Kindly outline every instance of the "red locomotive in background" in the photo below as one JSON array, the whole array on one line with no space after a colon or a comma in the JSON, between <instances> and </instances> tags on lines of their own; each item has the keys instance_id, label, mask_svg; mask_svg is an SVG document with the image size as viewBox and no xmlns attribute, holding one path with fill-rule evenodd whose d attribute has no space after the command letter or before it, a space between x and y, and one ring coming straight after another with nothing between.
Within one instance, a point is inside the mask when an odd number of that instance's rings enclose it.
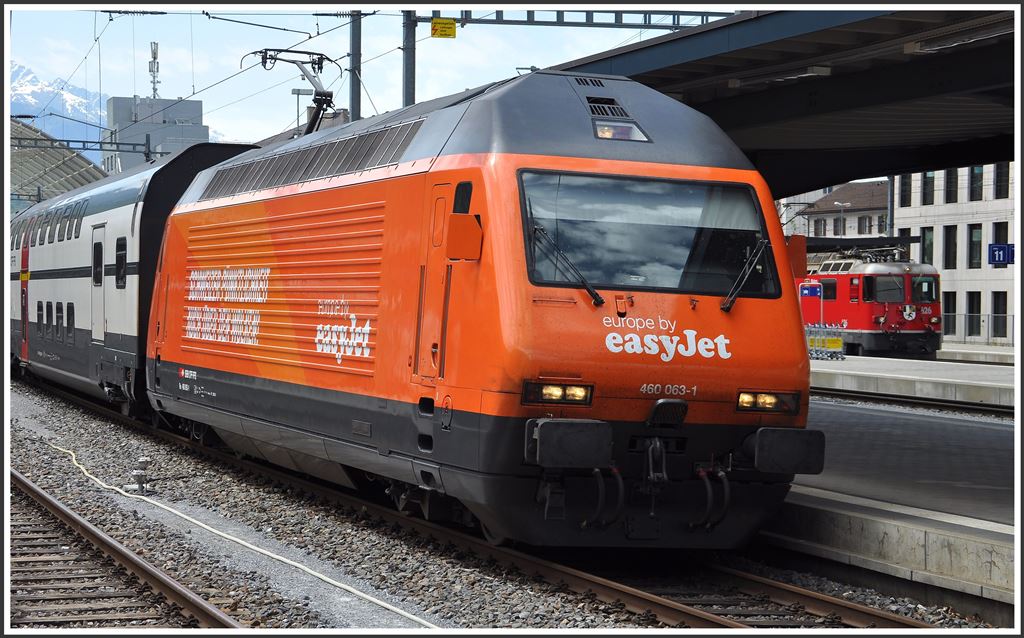
<instances>
[{"instance_id":1,"label":"red locomotive in background","mask_svg":"<svg viewBox=\"0 0 1024 638\"><path fill-rule=\"evenodd\" d=\"M899 252L847 251L829 254L808 261L808 276L796 279L804 324L836 324L843 329L845 353L851 355L908 355L934 359L942 344L942 321L939 292L939 273L934 266L899 259Z\"/></svg>"}]
</instances>

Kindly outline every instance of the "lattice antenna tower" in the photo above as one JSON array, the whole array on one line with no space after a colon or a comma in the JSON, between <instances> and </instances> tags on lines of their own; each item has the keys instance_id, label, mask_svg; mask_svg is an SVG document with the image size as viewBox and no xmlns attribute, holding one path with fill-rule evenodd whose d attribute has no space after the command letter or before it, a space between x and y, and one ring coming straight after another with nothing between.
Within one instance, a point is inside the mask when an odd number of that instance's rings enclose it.
<instances>
[{"instance_id":1,"label":"lattice antenna tower","mask_svg":"<svg viewBox=\"0 0 1024 638\"><path fill-rule=\"evenodd\" d=\"M152 98L157 100L158 96L157 85L160 83L158 79L159 66L158 57L158 42L151 42L151 59L149 63L149 71L152 77Z\"/></svg>"}]
</instances>

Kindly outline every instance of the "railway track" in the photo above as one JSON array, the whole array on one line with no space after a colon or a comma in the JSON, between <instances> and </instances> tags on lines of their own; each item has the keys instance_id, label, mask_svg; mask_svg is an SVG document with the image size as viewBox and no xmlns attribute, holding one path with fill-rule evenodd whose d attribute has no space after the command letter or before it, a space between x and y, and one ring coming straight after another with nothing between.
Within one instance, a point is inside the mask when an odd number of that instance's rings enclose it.
<instances>
[{"instance_id":1,"label":"railway track","mask_svg":"<svg viewBox=\"0 0 1024 638\"><path fill-rule=\"evenodd\" d=\"M825 397L867 401L897 406L949 409L983 415L1014 416L1015 406L1008 406L970 402L954 401L911 396L906 397L884 394L812 386L810 389L811 397Z\"/></svg>"},{"instance_id":2,"label":"railway track","mask_svg":"<svg viewBox=\"0 0 1024 638\"><path fill-rule=\"evenodd\" d=\"M721 566L708 567L715 574L716 590L686 591L675 585L631 585L510 548L491 545L481 537L424 520L364 499L318 480L204 445L190 438L144 424L75 394L39 381L32 381L35 385L106 417L189 449L207 458L354 510L364 517L400 527L500 563L514 566L523 573L624 608L673 627L701 628L822 627L929 628L929 624ZM763 611L776 612L764 616Z\"/></svg>"},{"instance_id":3,"label":"railway track","mask_svg":"<svg viewBox=\"0 0 1024 638\"><path fill-rule=\"evenodd\" d=\"M142 559L42 490L15 470L10 469L12 491L9 528L11 541L10 624L18 629L73 626L102 627L186 627L239 628L237 622Z\"/></svg>"}]
</instances>

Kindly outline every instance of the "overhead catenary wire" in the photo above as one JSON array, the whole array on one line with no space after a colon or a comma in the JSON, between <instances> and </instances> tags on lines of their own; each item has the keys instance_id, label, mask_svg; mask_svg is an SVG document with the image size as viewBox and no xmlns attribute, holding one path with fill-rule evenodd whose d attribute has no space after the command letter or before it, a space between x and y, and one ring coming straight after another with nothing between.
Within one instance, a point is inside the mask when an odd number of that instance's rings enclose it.
<instances>
[{"instance_id":1,"label":"overhead catenary wire","mask_svg":"<svg viewBox=\"0 0 1024 638\"><path fill-rule=\"evenodd\" d=\"M60 87L39 111L40 114L45 112L49 106L57 96L62 94L64 89L77 72L83 63L85 63L92 51L98 44L100 39L106 31L113 19L111 18L97 37L95 37L92 45L72 72L62 83Z\"/></svg>"},{"instance_id":2,"label":"overhead catenary wire","mask_svg":"<svg viewBox=\"0 0 1024 638\"><path fill-rule=\"evenodd\" d=\"M219 81L192 93L188 96L176 100L167 106L151 114L150 117L157 115L173 107L179 103L197 95L239 75L244 72L261 64L257 62ZM289 50L306 43L310 40L314 39L346 26L351 23L351 19L349 21L336 26L287 47L282 50ZM132 122L119 132L127 130L139 122ZM366 15L364 17L371 16L378 12L374 12Z\"/></svg>"},{"instance_id":3,"label":"overhead catenary wire","mask_svg":"<svg viewBox=\"0 0 1024 638\"><path fill-rule=\"evenodd\" d=\"M89 472L84 466L79 463L74 452L45 441L47 445L70 456L73 464L87 477L106 490L116 492L125 497L148 503L220 537L275 560L296 568L322 581L390 611L427 628L438 629L439 627L425 620L318 572L306 566L266 550L241 539L216 529L171 507L140 494L131 494L118 487L109 485Z\"/></svg>"}]
</instances>

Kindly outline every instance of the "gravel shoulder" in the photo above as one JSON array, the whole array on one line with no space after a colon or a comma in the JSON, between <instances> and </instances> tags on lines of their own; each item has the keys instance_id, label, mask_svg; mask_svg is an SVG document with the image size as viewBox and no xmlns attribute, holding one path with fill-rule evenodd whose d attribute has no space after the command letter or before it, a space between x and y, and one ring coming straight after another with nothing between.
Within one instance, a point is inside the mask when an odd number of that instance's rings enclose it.
<instances>
[{"instance_id":1,"label":"gravel shoulder","mask_svg":"<svg viewBox=\"0 0 1024 638\"><path fill-rule=\"evenodd\" d=\"M658 623L587 596L566 591L483 559L322 503L261 478L235 475L211 462L103 418L17 382L11 388L11 462L14 467L80 512L107 532L200 593L233 599L235 608L244 609L243 622L261 627L405 627L409 624L373 624L370 615L339 614L336 598L352 596L340 589L328 594L328 586L296 585L294 568L262 562L240 547L208 542L200 532L144 504L103 491L72 465L69 457L47 445L46 441L75 452L80 463L105 483L121 486L131 483L131 472L142 455L154 460L149 472L157 500L184 511L211 526L231 530L257 544L324 571L444 628L554 628L595 629L660 627Z\"/></svg>"},{"instance_id":2,"label":"gravel shoulder","mask_svg":"<svg viewBox=\"0 0 1024 638\"><path fill-rule=\"evenodd\" d=\"M128 484L139 456L154 459L149 471L155 498L213 527L228 532L370 594L445 629L470 628L592 629L665 628L660 623L612 605L544 583L514 570L372 520L259 477L240 475L194 454L105 419L18 382L11 386L11 465L91 519L98 526L204 596L232 601L223 606L238 611L241 622L257 627L301 628L410 627L409 621L388 612L366 608L349 593L303 575L298 570L246 550L152 506L103 491L72 465L68 456L51 448L45 441L76 451L79 461L104 482L121 486ZM991 626L951 610L749 560L739 552L720 552L721 560L771 578L951 628L982 628Z\"/></svg>"}]
</instances>

